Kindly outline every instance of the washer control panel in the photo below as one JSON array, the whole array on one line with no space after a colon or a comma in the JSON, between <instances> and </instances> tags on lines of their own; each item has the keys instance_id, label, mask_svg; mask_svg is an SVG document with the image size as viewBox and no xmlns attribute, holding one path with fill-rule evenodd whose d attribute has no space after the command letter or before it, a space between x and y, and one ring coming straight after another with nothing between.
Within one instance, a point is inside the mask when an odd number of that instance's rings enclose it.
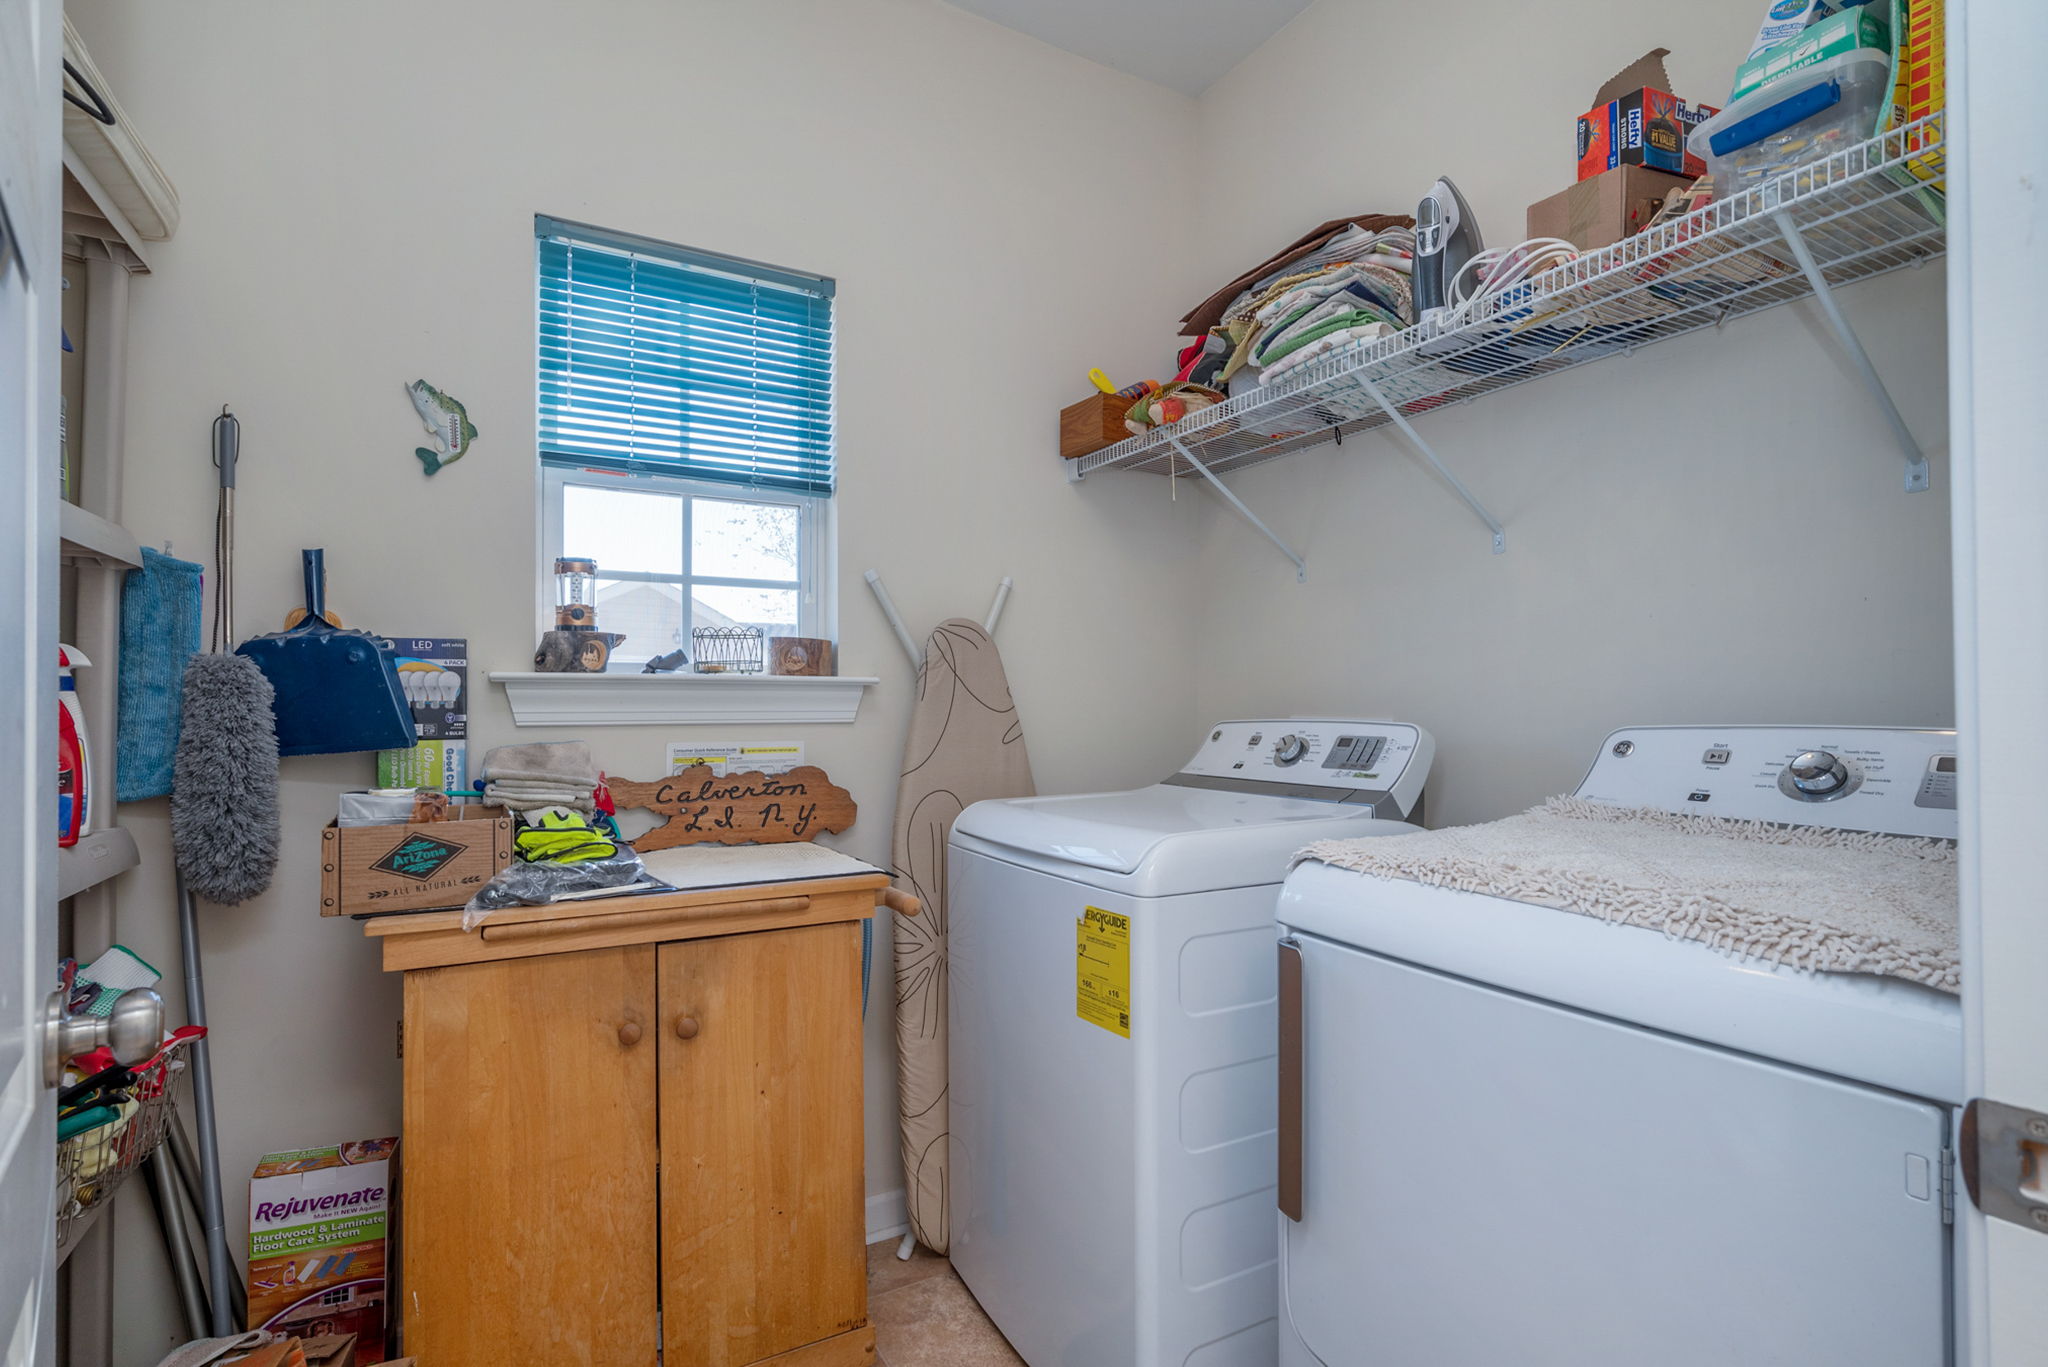
<instances>
[{"instance_id":1,"label":"washer control panel","mask_svg":"<svg viewBox=\"0 0 2048 1367\"><path fill-rule=\"evenodd\" d=\"M1631 728L1610 734L1576 795L1598 801L1789 824L1953 839L1957 837L1955 732L1898 728L1733 726Z\"/></svg>"},{"instance_id":2,"label":"washer control panel","mask_svg":"<svg viewBox=\"0 0 2048 1367\"><path fill-rule=\"evenodd\" d=\"M1211 728L1194 757L1182 767L1182 774L1209 778L1255 780L1338 790L1393 791L1411 768L1418 768L1417 785L1426 774L1433 747L1420 727L1395 722L1296 718L1283 720L1222 722Z\"/></svg>"}]
</instances>

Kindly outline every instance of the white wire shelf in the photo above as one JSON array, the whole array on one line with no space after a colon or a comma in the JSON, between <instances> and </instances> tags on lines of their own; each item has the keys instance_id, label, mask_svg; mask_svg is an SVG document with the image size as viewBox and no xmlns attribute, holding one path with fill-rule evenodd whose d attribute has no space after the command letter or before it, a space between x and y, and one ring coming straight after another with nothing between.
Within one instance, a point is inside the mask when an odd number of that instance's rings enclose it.
<instances>
[{"instance_id":1,"label":"white wire shelf","mask_svg":"<svg viewBox=\"0 0 2048 1367\"><path fill-rule=\"evenodd\" d=\"M1818 294L1838 332L1882 397L1882 386L1834 308L1829 289L1938 258L1946 248L1940 196L1927 185L1944 171L1942 115L1938 113L1819 161L1796 167L1742 192L1535 277L1479 305L1468 320L1448 329L1424 324L1308 362L1279 380L1146 434L1067 462L1071 481L1110 469L1186 475L1227 473L1394 423L1413 436L1406 419L1564 370ZM1886 396L1883 403L1907 453L1907 489L1926 488L1926 464ZM1438 468L1495 533L1496 551L1504 534L1440 462Z\"/></svg>"}]
</instances>

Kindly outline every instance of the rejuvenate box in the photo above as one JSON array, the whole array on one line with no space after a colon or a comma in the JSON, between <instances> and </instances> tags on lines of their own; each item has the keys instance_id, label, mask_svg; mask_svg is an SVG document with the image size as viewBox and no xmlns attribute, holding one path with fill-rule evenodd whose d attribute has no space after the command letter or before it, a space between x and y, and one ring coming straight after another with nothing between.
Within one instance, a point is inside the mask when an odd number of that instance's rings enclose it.
<instances>
[{"instance_id":1,"label":"rejuvenate box","mask_svg":"<svg viewBox=\"0 0 2048 1367\"><path fill-rule=\"evenodd\" d=\"M383 1362L386 1352L388 1245L397 1142L393 1137L266 1154L251 1176L248 1275L248 1327L303 1337L354 1333L357 1337L356 1360L360 1365Z\"/></svg>"}]
</instances>

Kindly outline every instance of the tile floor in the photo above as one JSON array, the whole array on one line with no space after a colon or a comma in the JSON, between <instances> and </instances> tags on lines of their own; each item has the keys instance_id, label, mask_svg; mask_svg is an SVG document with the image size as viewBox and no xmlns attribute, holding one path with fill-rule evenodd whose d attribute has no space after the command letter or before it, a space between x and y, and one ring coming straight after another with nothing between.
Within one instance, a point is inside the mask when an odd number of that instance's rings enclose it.
<instances>
[{"instance_id":1,"label":"tile floor","mask_svg":"<svg viewBox=\"0 0 2048 1367\"><path fill-rule=\"evenodd\" d=\"M908 1262L894 1257L897 1240L891 1239L868 1247L870 1321L876 1333L876 1350L881 1367L1024 1367L1022 1361L987 1317L945 1259L919 1246Z\"/></svg>"}]
</instances>

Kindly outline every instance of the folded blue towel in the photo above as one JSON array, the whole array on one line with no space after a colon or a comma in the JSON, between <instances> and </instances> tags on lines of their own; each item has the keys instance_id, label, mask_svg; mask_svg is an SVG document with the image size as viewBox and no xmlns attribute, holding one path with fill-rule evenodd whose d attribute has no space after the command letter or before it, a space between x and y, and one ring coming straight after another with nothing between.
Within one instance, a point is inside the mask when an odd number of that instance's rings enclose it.
<instances>
[{"instance_id":1,"label":"folded blue towel","mask_svg":"<svg viewBox=\"0 0 2048 1367\"><path fill-rule=\"evenodd\" d=\"M144 547L141 569L128 572L123 589L118 700L117 800L129 803L170 793L182 711L183 676L188 661L201 647L203 567Z\"/></svg>"}]
</instances>

